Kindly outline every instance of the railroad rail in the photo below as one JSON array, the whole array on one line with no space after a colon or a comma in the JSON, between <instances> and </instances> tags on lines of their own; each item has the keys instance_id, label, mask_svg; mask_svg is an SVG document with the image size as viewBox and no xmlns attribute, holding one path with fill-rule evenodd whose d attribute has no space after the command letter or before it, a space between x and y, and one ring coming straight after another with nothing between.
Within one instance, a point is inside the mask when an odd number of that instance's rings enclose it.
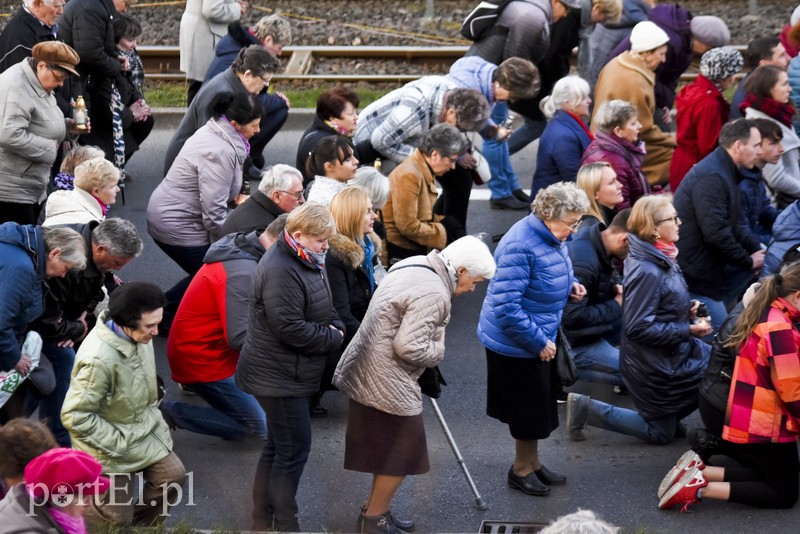
<instances>
[{"instance_id":1,"label":"railroad rail","mask_svg":"<svg viewBox=\"0 0 800 534\"><path fill-rule=\"evenodd\" d=\"M389 82L406 82L414 80L426 74L425 65L454 62L466 52L467 46L290 46L283 49L284 55L289 58L284 71L273 76L273 80L315 81L349 83L361 81L374 83ZM361 74L354 72L312 74L315 60L330 58L360 58L366 62L378 60L401 60L420 67L419 72L402 74ZM174 46L142 46L137 48L142 60L148 79L156 81L185 81L185 76L179 69L179 48ZM693 81L697 75L697 67L695 63L680 79L685 82ZM745 52L746 46L734 46L741 52Z\"/></svg>"}]
</instances>

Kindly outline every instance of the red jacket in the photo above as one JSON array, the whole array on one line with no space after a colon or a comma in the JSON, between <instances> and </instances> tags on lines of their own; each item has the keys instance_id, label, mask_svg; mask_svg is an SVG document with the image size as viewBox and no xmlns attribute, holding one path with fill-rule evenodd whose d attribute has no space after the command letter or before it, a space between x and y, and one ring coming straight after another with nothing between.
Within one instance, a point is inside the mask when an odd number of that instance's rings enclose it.
<instances>
[{"instance_id":1,"label":"red jacket","mask_svg":"<svg viewBox=\"0 0 800 534\"><path fill-rule=\"evenodd\" d=\"M183 384L215 382L234 375L247 328L252 278L264 250L254 232L249 234L229 234L213 244L205 258L205 263L192 280L181 302L170 330L167 346L167 356L174 381Z\"/></svg>"},{"instance_id":2,"label":"red jacket","mask_svg":"<svg viewBox=\"0 0 800 534\"><path fill-rule=\"evenodd\" d=\"M736 359L723 432L723 439L736 443L775 443L796 441L800 432L800 334L792 323L800 322L800 312L785 300L778 297L763 315L742 348Z\"/></svg>"},{"instance_id":3,"label":"red jacket","mask_svg":"<svg viewBox=\"0 0 800 534\"><path fill-rule=\"evenodd\" d=\"M702 75L698 75L696 81L686 86L678 93L675 103L677 111L677 147L673 155L670 171L670 186L673 194L691 167L712 152L716 147L721 127L729 118L730 106L715 85Z\"/></svg>"}]
</instances>

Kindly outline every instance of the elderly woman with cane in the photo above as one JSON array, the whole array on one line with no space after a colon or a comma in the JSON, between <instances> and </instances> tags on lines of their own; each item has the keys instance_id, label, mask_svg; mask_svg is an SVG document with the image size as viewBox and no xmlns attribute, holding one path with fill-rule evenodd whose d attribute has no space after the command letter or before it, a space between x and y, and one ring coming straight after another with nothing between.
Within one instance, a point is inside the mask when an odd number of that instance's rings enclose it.
<instances>
[{"instance_id":1,"label":"elderly woman with cane","mask_svg":"<svg viewBox=\"0 0 800 534\"><path fill-rule=\"evenodd\" d=\"M350 399L344 463L346 469L374 474L369 497L358 518L356 532L399 534L414 528L414 521L401 521L392 516L390 502L406 476L425 473L429 470L426 440L422 416L422 393L417 380L425 369L436 365L443 359L445 328L450 318L451 298L473 291L477 283L494 277L495 265L488 247L476 237L467 236L457 240L440 252L434 250L427 255L408 258L395 265L377 289L359 329L340 360L333 382Z\"/></svg>"}]
</instances>

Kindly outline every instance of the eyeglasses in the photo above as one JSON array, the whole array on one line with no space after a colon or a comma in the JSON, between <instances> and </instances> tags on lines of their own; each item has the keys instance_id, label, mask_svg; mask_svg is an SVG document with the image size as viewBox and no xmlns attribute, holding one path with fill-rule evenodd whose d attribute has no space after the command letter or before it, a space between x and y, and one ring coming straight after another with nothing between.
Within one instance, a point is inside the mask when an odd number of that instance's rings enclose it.
<instances>
[{"instance_id":1,"label":"eyeglasses","mask_svg":"<svg viewBox=\"0 0 800 534\"><path fill-rule=\"evenodd\" d=\"M56 81L60 82L64 82L67 78L69 74L65 72L57 66L53 65L47 65L48 69L56 80Z\"/></svg>"},{"instance_id":2,"label":"eyeglasses","mask_svg":"<svg viewBox=\"0 0 800 534\"><path fill-rule=\"evenodd\" d=\"M671 221L675 223L676 225L681 223L680 217L676 214L675 216L657 221L658 222L655 223L660 224L664 222Z\"/></svg>"},{"instance_id":3,"label":"eyeglasses","mask_svg":"<svg viewBox=\"0 0 800 534\"><path fill-rule=\"evenodd\" d=\"M570 231L574 233L578 232L580 225L582 221L580 219L574 223L570 224L563 220L559 219L560 221L568 227Z\"/></svg>"},{"instance_id":4,"label":"eyeglasses","mask_svg":"<svg viewBox=\"0 0 800 534\"><path fill-rule=\"evenodd\" d=\"M291 195L292 196L296 199L299 200L304 196L304 191L300 190L302 191L296 192L297 193L281 190L279 192Z\"/></svg>"},{"instance_id":5,"label":"eyeglasses","mask_svg":"<svg viewBox=\"0 0 800 534\"><path fill-rule=\"evenodd\" d=\"M262 81L263 82L265 87L269 87L271 80L271 76L267 77L263 76L258 76Z\"/></svg>"}]
</instances>

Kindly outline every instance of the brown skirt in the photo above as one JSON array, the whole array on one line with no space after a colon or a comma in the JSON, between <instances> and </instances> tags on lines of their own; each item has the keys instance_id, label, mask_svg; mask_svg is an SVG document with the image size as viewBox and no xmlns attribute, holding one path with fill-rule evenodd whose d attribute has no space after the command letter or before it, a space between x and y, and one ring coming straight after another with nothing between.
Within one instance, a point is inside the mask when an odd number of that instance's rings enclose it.
<instances>
[{"instance_id":1,"label":"brown skirt","mask_svg":"<svg viewBox=\"0 0 800 534\"><path fill-rule=\"evenodd\" d=\"M396 416L350 400L346 438L344 467L349 470L377 474L396 476L414 475L426 473L430 469L427 450L427 445L422 415L408 416Z\"/></svg>"}]
</instances>

